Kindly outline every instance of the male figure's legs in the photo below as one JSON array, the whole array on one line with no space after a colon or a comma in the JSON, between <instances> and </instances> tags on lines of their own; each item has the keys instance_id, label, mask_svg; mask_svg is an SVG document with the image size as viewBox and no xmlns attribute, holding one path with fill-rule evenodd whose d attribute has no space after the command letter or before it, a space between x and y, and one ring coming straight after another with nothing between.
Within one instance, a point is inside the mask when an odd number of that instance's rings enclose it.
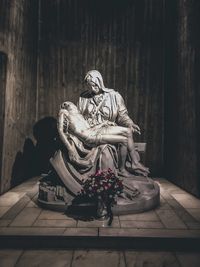
<instances>
[{"instance_id":1,"label":"male figure's legs","mask_svg":"<svg viewBox=\"0 0 200 267\"><path fill-rule=\"evenodd\" d=\"M135 170L139 170L143 172L148 173L148 169L139 162L138 152L135 150L135 146L132 134L132 130L131 128L116 126L111 126L106 129L106 133L105 134L101 134L102 142L113 144L119 144L120 142L120 148L119 169L122 173L126 172L125 165L128 151L131 158L131 167L133 171Z\"/></svg>"}]
</instances>

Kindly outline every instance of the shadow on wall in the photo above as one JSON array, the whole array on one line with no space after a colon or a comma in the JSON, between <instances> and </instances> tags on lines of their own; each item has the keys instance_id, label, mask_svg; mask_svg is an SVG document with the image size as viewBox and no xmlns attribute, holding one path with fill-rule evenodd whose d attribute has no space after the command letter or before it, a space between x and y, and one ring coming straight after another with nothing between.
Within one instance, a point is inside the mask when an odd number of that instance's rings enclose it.
<instances>
[{"instance_id":1,"label":"shadow on wall","mask_svg":"<svg viewBox=\"0 0 200 267\"><path fill-rule=\"evenodd\" d=\"M11 182L11 188L21 183L30 178L41 174L42 173L47 173L51 168L49 161L50 158L54 155L55 151L59 149L60 145L57 128L57 122L55 118L51 117L45 117L36 123L33 128L33 135L37 143L34 145L33 141L29 138L26 139L24 144L23 151L18 152L16 156L14 164L13 163Z\"/></svg>"}]
</instances>

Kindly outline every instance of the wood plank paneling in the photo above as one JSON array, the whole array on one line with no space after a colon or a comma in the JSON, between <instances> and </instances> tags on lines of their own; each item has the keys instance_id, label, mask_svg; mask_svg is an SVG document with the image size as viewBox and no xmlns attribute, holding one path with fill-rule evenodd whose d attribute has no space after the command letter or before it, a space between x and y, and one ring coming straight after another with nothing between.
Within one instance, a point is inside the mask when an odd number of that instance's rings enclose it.
<instances>
[{"instance_id":1,"label":"wood plank paneling","mask_svg":"<svg viewBox=\"0 0 200 267\"><path fill-rule=\"evenodd\" d=\"M80 94L84 90L83 79L86 72L91 69L97 69L102 73L106 86L118 90L124 98L130 114L134 121L141 126L142 136L135 140L147 142L146 164L149 165L154 174L161 174L163 166L163 1L158 0L124 1L93 1L87 0L83 1L77 0L72 1L56 0L42 0L41 5L41 32L39 66L38 109L39 118L47 116L57 116L60 103L67 99L76 103Z\"/></svg>"},{"instance_id":2,"label":"wood plank paneling","mask_svg":"<svg viewBox=\"0 0 200 267\"><path fill-rule=\"evenodd\" d=\"M5 99L6 83L7 65L7 57L5 53L0 52L0 174L2 170L2 161L3 145L4 127L5 109Z\"/></svg>"},{"instance_id":3,"label":"wood plank paneling","mask_svg":"<svg viewBox=\"0 0 200 267\"><path fill-rule=\"evenodd\" d=\"M38 18L38 0L0 0L0 50L7 54L7 73L5 99L5 114L3 152L3 159L1 177L1 192L4 192L10 188L10 183L13 173L13 168L18 152L22 153L24 144L26 138L31 135L32 129L35 122L36 85L37 50L37 40Z\"/></svg>"},{"instance_id":4,"label":"wood plank paneling","mask_svg":"<svg viewBox=\"0 0 200 267\"><path fill-rule=\"evenodd\" d=\"M166 31L166 39L168 40L166 46L166 76L165 85L166 87L165 100L165 173L166 177L186 190L200 197L200 172L199 168L200 164L199 134L200 134L199 128L200 124L199 109L200 96L199 92L200 88L199 84L200 82L199 76L200 42L199 32L200 18L200 3L196 0L188 1L176 0L178 1L166 1L166 22L168 31Z\"/></svg>"},{"instance_id":5,"label":"wood plank paneling","mask_svg":"<svg viewBox=\"0 0 200 267\"><path fill-rule=\"evenodd\" d=\"M61 103L66 99L76 103L80 94L84 89L83 79L86 72L91 69L97 69L102 73L106 86L119 91L124 98L131 117L141 126L142 136L134 140L147 142L147 150L145 156L146 165L150 167L153 175L165 176L188 191L196 195L200 195L200 172L198 168L200 161L200 143L198 139L200 135L200 81L199 77L200 61L200 38L198 26L200 22L200 2L196 0L69 0L41 0L41 9L38 9L38 0L0 0L0 50L8 55L5 100L5 121L3 155L2 184L2 192L9 188L13 165L16 158L16 153L22 150L25 139L31 134L35 119L39 120L51 116L56 117ZM40 35L36 32L40 25Z\"/></svg>"}]
</instances>

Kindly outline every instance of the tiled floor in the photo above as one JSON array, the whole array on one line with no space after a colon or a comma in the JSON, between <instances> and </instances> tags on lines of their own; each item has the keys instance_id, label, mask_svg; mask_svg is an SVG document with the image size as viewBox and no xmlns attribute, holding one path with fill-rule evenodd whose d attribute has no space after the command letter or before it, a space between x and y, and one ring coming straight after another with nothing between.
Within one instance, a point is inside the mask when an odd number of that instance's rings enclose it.
<instances>
[{"instance_id":1,"label":"tiled floor","mask_svg":"<svg viewBox=\"0 0 200 267\"><path fill-rule=\"evenodd\" d=\"M200 236L200 200L192 196L176 186L163 179L156 179L160 186L161 192L161 205L154 210L139 214L126 215L122 216L115 216L112 225L109 227L105 221L77 221L61 213L47 210L42 210L37 204L37 193L38 189L37 178L33 178L0 197L0 236L10 235L23 236L29 235L46 236L61 236L110 237L134 237L141 236L158 237L162 236L169 237L177 237L181 236L190 237ZM5 249L0 251L0 267L23 266L55 266L53 267L62 266L112 266L157 267L163 266L200 267L200 254L196 252L163 251L127 250L120 251L108 250L9 250Z\"/></svg>"},{"instance_id":2,"label":"tiled floor","mask_svg":"<svg viewBox=\"0 0 200 267\"><path fill-rule=\"evenodd\" d=\"M21 233L23 234L29 232L29 234L42 233L42 232L47 233L70 234L70 230L75 235L90 235L97 236L103 234L111 235L117 233L118 237L122 233L130 234L130 230L135 234L135 230L145 229L145 231L152 230L157 234L171 231L171 233L179 232L200 235L200 200L182 190L164 179L156 179L160 186L161 192L161 205L154 210L138 214L115 216L112 224L109 228L106 221L78 221L66 216L65 214L48 210L42 210L37 204L37 197L38 187L37 178L34 178L14 188L0 197L0 235L12 233Z\"/></svg>"},{"instance_id":3,"label":"tiled floor","mask_svg":"<svg viewBox=\"0 0 200 267\"><path fill-rule=\"evenodd\" d=\"M137 251L133 250L125 251L99 250L78 250L74 251L66 250L2 250L0 253L0 266L3 267L50 267L97 267L111 267L109 266L116 267L199 267L200 263L200 254L196 253L161 251Z\"/></svg>"}]
</instances>

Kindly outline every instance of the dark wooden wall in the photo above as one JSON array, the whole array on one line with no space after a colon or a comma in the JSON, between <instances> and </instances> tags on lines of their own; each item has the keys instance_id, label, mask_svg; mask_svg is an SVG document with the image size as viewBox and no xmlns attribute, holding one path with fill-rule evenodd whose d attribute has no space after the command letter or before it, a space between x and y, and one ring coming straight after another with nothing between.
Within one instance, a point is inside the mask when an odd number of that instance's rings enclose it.
<instances>
[{"instance_id":1,"label":"dark wooden wall","mask_svg":"<svg viewBox=\"0 0 200 267\"><path fill-rule=\"evenodd\" d=\"M178 0L176 1L166 1L166 44L165 53L166 57L165 84L165 157L165 170L164 175L173 182L195 195L200 196L200 147L199 143L200 131L200 112L199 108L200 98L200 37L199 33L200 17L200 2L197 0Z\"/></svg>"},{"instance_id":2,"label":"dark wooden wall","mask_svg":"<svg viewBox=\"0 0 200 267\"><path fill-rule=\"evenodd\" d=\"M4 192L10 188L10 184L13 173L13 166L16 160L16 156L18 152L23 150L23 146L26 138L31 135L33 125L35 121L36 111L35 105L36 101L36 97L37 67L37 43L38 13L37 0L0 0L0 51L4 52L7 56L7 72L5 94L5 115L3 141L3 158L1 176L1 192Z\"/></svg>"},{"instance_id":3,"label":"dark wooden wall","mask_svg":"<svg viewBox=\"0 0 200 267\"><path fill-rule=\"evenodd\" d=\"M164 62L163 37L163 18L164 11L163 0L147 0L133 1L125 0L121 1L113 0L108 1L80 0L41 0L41 22L39 68L38 107L38 114L39 118L47 116L57 116L59 105L65 100L76 102L80 93L84 90L83 79L86 72L91 69L97 69L102 73L106 87L118 90L124 98L131 117L140 125L142 132L141 138L135 139L147 142L146 162L154 174L161 174L163 167L163 117L164 113L163 98L163 66Z\"/></svg>"},{"instance_id":4,"label":"dark wooden wall","mask_svg":"<svg viewBox=\"0 0 200 267\"><path fill-rule=\"evenodd\" d=\"M3 146L4 127L5 109L5 100L6 82L7 64L7 56L5 53L1 52L0 53L0 174L2 170Z\"/></svg>"},{"instance_id":5,"label":"dark wooden wall","mask_svg":"<svg viewBox=\"0 0 200 267\"><path fill-rule=\"evenodd\" d=\"M40 131L48 133L45 123L56 122L50 116L56 118L60 103L67 99L76 103L80 94L84 89L83 79L86 72L91 69L97 69L102 73L106 86L118 90L124 98L131 117L141 126L142 136L135 141L147 141L147 151L145 157L146 164L151 168L153 175L166 177L195 195L200 195L200 172L198 168L200 164L200 144L198 139L200 135L200 93L199 82L200 56L199 52L200 44L199 32L200 4L198 0L79 0L0 0L0 51L7 53L7 74L5 96L5 110L2 175L1 193L9 188L13 167L16 161L16 153L23 149L25 139L32 134L32 128L37 120L35 132Z\"/></svg>"}]
</instances>

